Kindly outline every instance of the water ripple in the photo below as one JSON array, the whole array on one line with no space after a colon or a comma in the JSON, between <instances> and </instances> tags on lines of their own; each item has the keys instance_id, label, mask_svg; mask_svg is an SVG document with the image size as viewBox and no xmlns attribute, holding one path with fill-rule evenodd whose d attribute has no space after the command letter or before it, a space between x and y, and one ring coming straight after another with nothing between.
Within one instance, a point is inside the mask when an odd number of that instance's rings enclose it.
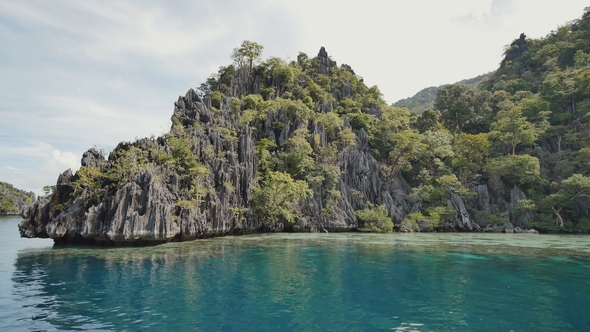
<instances>
[{"instance_id":1,"label":"water ripple","mask_svg":"<svg viewBox=\"0 0 590 332\"><path fill-rule=\"evenodd\" d=\"M587 277L590 266L590 237L578 237L489 234L265 234L260 235L212 239L142 248L43 247L30 249L1 247L8 252L1 264L10 268L0 271L0 285L7 297L0 300L0 330L90 330L94 331L227 330L257 331L300 330L480 331L539 330L548 331L581 330L590 325L590 319L585 312L590 306L590 282Z\"/></svg>"}]
</instances>

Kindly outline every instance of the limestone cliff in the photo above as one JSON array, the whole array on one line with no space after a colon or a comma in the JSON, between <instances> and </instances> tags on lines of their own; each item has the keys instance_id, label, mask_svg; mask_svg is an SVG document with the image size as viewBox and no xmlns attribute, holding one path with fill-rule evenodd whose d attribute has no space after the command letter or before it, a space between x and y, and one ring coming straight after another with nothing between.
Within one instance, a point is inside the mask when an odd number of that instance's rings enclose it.
<instances>
[{"instance_id":1,"label":"limestone cliff","mask_svg":"<svg viewBox=\"0 0 590 332\"><path fill-rule=\"evenodd\" d=\"M201 94L191 89L174 104L171 132L161 137L120 143L107 158L93 148L83 154L79 171L74 174L69 169L60 175L50 201L38 200L23 212L23 220L19 226L21 237L51 237L57 243L116 244L141 244L188 240L197 238L267 231L333 232L355 230L361 226L355 212L373 205L384 205L396 228L402 230L432 230L432 227L404 228L404 220L409 213L419 211L422 205L411 193L411 187L399 172L392 172L372 154L370 139L364 128L353 128L345 115L337 132L318 119L337 110L340 101L353 98L366 88L348 64L339 68L322 47L317 57L304 65L313 67L318 76L341 70L349 79L344 80L327 95L299 100L293 96L300 91L284 83L289 77L279 73L268 76L244 68L236 70L234 76L225 83L225 95ZM260 182L260 165L256 144L265 139L273 146L267 152L276 158L283 158L293 143L292 139L303 132L311 150L305 157L311 159L317 170L327 164L338 172L330 185L325 177L308 181L314 195L291 205L296 217L292 223L284 220L261 221L251 203L254 189ZM490 210L490 197L485 186L478 186L476 199L466 203L458 194L448 196L448 206L456 213L446 216L438 230L478 231L483 229L473 219L474 209ZM378 104L369 100L365 105L367 115L378 119L381 113ZM316 76L311 75L301 83L312 89ZM257 93L266 95L265 100L259 97L247 99L243 96L261 96ZM328 149L334 153L333 157L326 157ZM295 174L292 176L304 178L307 174Z\"/></svg>"}]
</instances>

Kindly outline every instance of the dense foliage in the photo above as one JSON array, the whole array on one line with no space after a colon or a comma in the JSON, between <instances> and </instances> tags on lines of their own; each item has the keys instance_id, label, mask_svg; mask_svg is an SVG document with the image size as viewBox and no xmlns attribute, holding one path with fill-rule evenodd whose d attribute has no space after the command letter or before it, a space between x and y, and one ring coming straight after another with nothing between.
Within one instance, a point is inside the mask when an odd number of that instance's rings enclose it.
<instances>
[{"instance_id":1,"label":"dense foliage","mask_svg":"<svg viewBox=\"0 0 590 332\"><path fill-rule=\"evenodd\" d=\"M385 205L376 206L369 205L368 207L362 210L356 211L356 216L360 221L362 225L358 230L365 232L381 232L379 233L391 232L393 229L393 223L391 219L388 215Z\"/></svg>"},{"instance_id":2,"label":"dense foliage","mask_svg":"<svg viewBox=\"0 0 590 332\"><path fill-rule=\"evenodd\" d=\"M390 152L389 166L401 170L413 184L415 194L427 205L434 205L441 189L436 181L447 174L456 174L464 186L483 183L499 191L503 190L498 185L517 186L525 192L528 198L511 204L513 217L528 213L534 216L527 226L548 231L588 231L589 204L587 193L590 188L590 131L588 124L590 117L590 6L581 18L565 24L543 38L529 39L523 34L505 50L504 59L499 69L487 75L476 85L455 84L425 89L412 98L399 101L396 105L405 105L419 115L411 121L413 129L398 132L392 139L394 148ZM446 130L453 135L448 154L429 157L420 162L422 151L433 151L445 146L425 142L426 136L438 131L438 137ZM475 211L474 219L494 220L497 225L505 201L499 201L491 211ZM510 201L510 195L505 194L503 200ZM442 199L437 202L442 205L446 199ZM527 205L527 210L517 207Z\"/></svg>"}]
</instances>

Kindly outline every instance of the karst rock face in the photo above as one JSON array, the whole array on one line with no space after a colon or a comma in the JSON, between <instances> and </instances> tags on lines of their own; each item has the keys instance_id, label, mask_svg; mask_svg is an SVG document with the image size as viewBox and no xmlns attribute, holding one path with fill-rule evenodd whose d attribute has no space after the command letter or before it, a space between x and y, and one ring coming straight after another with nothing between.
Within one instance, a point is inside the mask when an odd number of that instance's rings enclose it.
<instances>
[{"instance_id":1,"label":"karst rock face","mask_svg":"<svg viewBox=\"0 0 590 332\"><path fill-rule=\"evenodd\" d=\"M115 179L102 176L93 186L83 182L79 170L75 175L69 169L59 176L53 193L49 200L40 199L24 209L19 229L22 237L52 238L58 244L145 244L188 240L207 237L270 231L327 232L356 230L360 225L354 211L365 208L370 204L383 205L398 228L408 214L419 210L420 206L411 195L411 187L401 175L385 172L382 164L371 154L368 135L363 128L354 134L354 144L339 147L336 162L340 175L335 189L341 194L331 202L330 209L326 209L326 200L321 187L313 189L314 195L295 204L296 223L288 225L279 220L274 223L262 223L256 216L251 205L253 190L258 185L259 169L255 143L264 138L275 142L278 150L282 149L298 129L305 128L309 134L309 142L315 152L328 146L327 131L323 124L304 119L295 112L281 108L268 112L265 119L258 119L246 126L238 125L239 117L235 110L242 105L239 96L257 92L259 79L240 69L231 80L228 93L215 109L209 96L202 97L192 88L175 102L170 135L184 137L189 144L188 148L207 170L197 181L178 172L180 168L171 166L168 157L174 153L168 136L120 143L107 160L99 150L91 149L84 153L81 160L81 166L105 174L122 164L118 152L141 151L148 165L138 169L122 170L123 178ZM490 209L490 196L485 185L477 188L477 199L471 204L455 194L449 200L449 206L458 212L446 226L449 230L470 231L481 231L470 215L471 206L479 204L482 209ZM327 73L336 66L322 47L317 58L318 70ZM315 112L330 112L334 107L333 103L316 103ZM353 93L345 84L339 93L346 97ZM342 65L345 70L354 73L350 66ZM380 112L376 109L371 114L378 117ZM351 127L345 117L344 127Z\"/></svg>"},{"instance_id":2,"label":"karst rock face","mask_svg":"<svg viewBox=\"0 0 590 332\"><path fill-rule=\"evenodd\" d=\"M166 172L161 170L167 166L159 164L135 172L121 188L107 190L99 196L88 187L74 194L73 188L76 177L69 169L60 176L50 202L38 201L24 211L20 229L22 237L49 237L60 243L119 243L132 242L139 243L162 242L232 234L242 234L259 230L263 226L252 217L249 211L237 216L234 209L246 209L257 177L257 166L252 129L248 126L238 133L237 140L223 136L217 128L226 127L232 123L229 117L214 118L211 108L191 89L175 103L174 117L187 126L186 135L191 135L192 149L209 171L209 176L201 181L207 190L197 206L185 209L178 207L177 202L183 198L181 193L186 181L173 172ZM120 143L116 149L128 150L131 146L144 151L170 153L170 148L164 138L138 140L132 143ZM81 161L81 166L93 166L103 171L113 167L111 160L105 160L102 154L93 148L85 152ZM204 156L209 153L215 156Z\"/></svg>"}]
</instances>

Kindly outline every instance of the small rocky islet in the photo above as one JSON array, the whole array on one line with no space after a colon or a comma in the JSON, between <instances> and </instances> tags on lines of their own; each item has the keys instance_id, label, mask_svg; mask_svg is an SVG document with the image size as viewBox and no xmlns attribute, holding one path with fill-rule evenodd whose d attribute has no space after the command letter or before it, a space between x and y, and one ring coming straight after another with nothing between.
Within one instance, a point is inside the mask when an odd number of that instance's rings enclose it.
<instances>
[{"instance_id":1,"label":"small rocky islet","mask_svg":"<svg viewBox=\"0 0 590 332\"><path fill-rule=\"evenodd\" d=\"M83 154L79 171L66 170L59 177L51 195L24 208L19 229L22 237L52 238L57 244L148 244L260 232L422 231L515 232L560 231L587 232L588 195L567 196L572 186L586 191L586 165L574 166L568 175L556 171L567 152L575 159L590 143L569 146L553 128L552 112L575 113L558 128L586 137L588 130L586 115L573 112L572 104L586 105L590 97L579 93L576 100L554 101L542 87L531 85L537 80L541 86L555 77L541 71L541 78L517 70L530 62L541 42L528 45L524 34L511 44L498 71L488 74L475 88L454 84L438 90L433 110L417 114L403 108L386 105L377 87L368 87L349 65L338 66L322 47L314 59L300 52L296 62L273 58L261 62L258 54L239 57L239 49L234 50L234 64L222 68L197 89L191 89L175 103L169 134L120 143L108 156L93 148ZM514 119L535 130L533 141L513 139L509 142L502 126L516 112ZM450 116L453 101L464 97L447 98L458 91L475 103L467 113ZM589 50L581 49L576 53L577 72L590 72ZM588 11L583 18L570 24L590 32ZM527 114L534 105L544 106L534 114ZM242 47L261 45L245 41ZM464 144L469 139L475 144Z\"/></svg>"}]
</instances>

